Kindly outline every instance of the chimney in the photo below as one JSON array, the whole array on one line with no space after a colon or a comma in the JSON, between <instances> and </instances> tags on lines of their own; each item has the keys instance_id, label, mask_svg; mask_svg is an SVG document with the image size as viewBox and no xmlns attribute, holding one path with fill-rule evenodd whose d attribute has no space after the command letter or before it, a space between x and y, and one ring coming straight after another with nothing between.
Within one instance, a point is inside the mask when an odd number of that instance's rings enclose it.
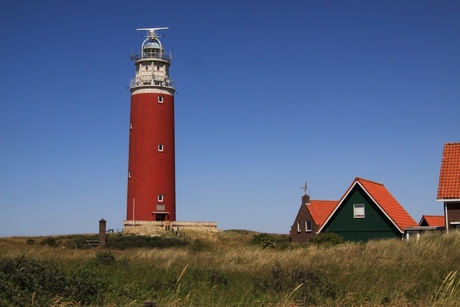
<instances>
[{"instance_id":1,"label":"chimney","mask_svg":"<svg viewBox=\"0 0 460 307\"><path fill-rule=\"evenodd\" d=\"M306 195L302 196L302 204L310 205L310 199L309 195L305 194Z\"/></svg>"}]
</instances>

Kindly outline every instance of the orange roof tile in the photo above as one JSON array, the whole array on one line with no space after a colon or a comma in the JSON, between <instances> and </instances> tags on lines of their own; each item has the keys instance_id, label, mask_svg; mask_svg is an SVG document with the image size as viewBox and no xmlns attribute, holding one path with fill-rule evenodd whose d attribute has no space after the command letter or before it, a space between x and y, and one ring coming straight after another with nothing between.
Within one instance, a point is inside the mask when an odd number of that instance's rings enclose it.
<instances>
[{"instance_id":1,"label":"orange roof tile","mask_svg":"<svg viewBox=\"0 0 460 307\"><path fill-rule=\"evenodd\" d=\"M320 228L338 204L338 201L324 200L311 200L309 205L307 205L307 207L315 223L315 224L319 225L319 229Z\"/></svg>"},{"instance_id":2,"label":"orange roof tile","mask_svg":"<svg viewBox=\"0 0 460 307\"><path fill-rule=\"evenodd\" d=\"M422 224L424 220L426 224L426 226L439 226L437 227L443 226L444 228L445 224L445 220L444 216L432 215L423 215L419 225L423 225Z\"/></svg>"},{"instance_id":3,"label":"orange roof tile","mask_svg":"<svg viewBox=\"0 0 460 307\"><path fill-rule=\"evenodd\" d=\"M419 225L415 221L382 184L374 182L364 179L360 178L356 178L355 181L359 182L369 195L375 200L377 204L387 215L400 230L402 233L406 227L411 227Z\"/></svg>"},{"instance_id":4,"label":"orange roof tile","mask_svg":"<svg viewBox=\"0 0 460 307\"><path fill-rule=\"evenodd\" d=\"M460 143L446 143L444 146L440 172L437 199L460 199Z\"/></svg>"}]
</instances>

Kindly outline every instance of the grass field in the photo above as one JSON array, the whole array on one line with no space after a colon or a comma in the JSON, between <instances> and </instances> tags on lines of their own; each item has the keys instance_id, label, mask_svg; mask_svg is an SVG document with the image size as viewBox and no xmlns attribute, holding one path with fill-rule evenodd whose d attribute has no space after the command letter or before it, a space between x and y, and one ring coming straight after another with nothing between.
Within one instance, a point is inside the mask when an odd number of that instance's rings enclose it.
<instances>
[{"instance_id":1,"label":"grass field","mask_svg":"<svg viewBox=\"0 0 460 307\"><path fill-rule=\"evenodd\" d=\"M457 272L460 268L460 234L425 234L419 241L383 240L364 243L320 244L299 245L289 243L286 236L261 234L247 231L230 230L212 234L188 232L185 242L169 234L159 237L132 237L115 234L108 237L107 248L90 248L84 243L86 239L95 239L90 236L22 237L0 238L0 306L143 306L144 301L153 301L158 306L459 306L460 288Z\"/></svg>"}]
</instances>

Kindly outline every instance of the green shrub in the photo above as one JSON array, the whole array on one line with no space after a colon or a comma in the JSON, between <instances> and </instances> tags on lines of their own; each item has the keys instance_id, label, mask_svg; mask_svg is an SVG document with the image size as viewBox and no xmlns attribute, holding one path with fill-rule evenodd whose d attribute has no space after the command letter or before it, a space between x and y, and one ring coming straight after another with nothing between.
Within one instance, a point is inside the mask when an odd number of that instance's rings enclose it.
<instances>
[{"instance_id":1,"label":"green shrub","mask_svg":"<svg viewBox=\"0 0 460 307\"><path fill-rule=\"evenodd\" d=\"M55 238L49 237L45 239L40 242L41 245L47 245L53 247L57 246L58 244Z\"/></svg>"},{"instance_id":2,"label":"green shrub","mask_svg":"<svg viewBox=\"0 0 460 307\"><path fill-rule=\"evenodd\" d=\"M255 235L251 241L251 244L254 245L260 245L264 248L274 248L276 244L275 243L276 240L275 237L266 233L260 233L262 234Z\"/></svg>"},{"instance_id":3,"label":"green shrub","mask_svg":"<svg viewBox=\"0 0 460 307\"><path fill-rule=\"evenodd\" d=\"M109 251L105 251L103 252L99 252L97 253L95 258L94 261L96 264L109 265L114 264L116 261L115 256Z\"/></svg>"},{"instance_id":4,"label":"green shrub","mask_svg":"<svg viewBox=\"0 0 460 307\"><path fill-rule=\"evenodd\" d=\"M335 299L344 292L334 283L326 280L320 273L302 268L298 267L289 269L281 266L279 262L275 264L270 273L256 276L253 277L254 288L262 293L273 292L283 294L291 293L293 299L303 302L305 306L321 304L331 299ZM293 289L298 289L294 292L292 292Z\"/></svg>"},{"instance_id":5,"label":"green shrub","mask_svg":"<svg viewBox=\"0 0 460 307\"><path fill-rule=\"evenodd\" d=\"M156 237L144 236L138 236L132 235L128 236L118 235L108 237L105 248L110 248L122 250L133 248L164 248L179 247L187 245L187 241L177 238L173 238L157 236Z\"/></svg>"},{"instance_id":6,"label":"green shrub","mask_svg":"<svg viewBox=\"0 0 460 307\"><path fill-rule=\"evenodd\" d=\"M329 232L323 232L314 238L313 243L320 245L335 245L340 244L344 242L344 240L342 237L335 233Z\"/></svg>"},{"instance_id":7,"label":"green shrub","mask_svg":"<svg viewBox=\"0 0 460 307\"><path fill-rule=\"evenodd\" d=\"M34 302L38 306L49 306L58 297L62 298L62 302L77 302L82 304L97 303L97 298L104 292L105 288L104 284L101 279L97 277L91 272L87 270L79 270L76 272L67 273L55 264L51 262L29 259L23 256L13 258L7 258L0 260L0 306L23 306L28 302Z\"/></svg>"},{"instance_id":8,"label":"green shrub","mask_svg":"<svg viewBox=\"0 0 460 307\"><path fill-rule=\"evenodd\" d=\"M206 251L211 249L210 245L205 243L205 242L198 240L200 239L194 239L190 245L190 250L197 251Z\"/></svg>"}]
</instances>

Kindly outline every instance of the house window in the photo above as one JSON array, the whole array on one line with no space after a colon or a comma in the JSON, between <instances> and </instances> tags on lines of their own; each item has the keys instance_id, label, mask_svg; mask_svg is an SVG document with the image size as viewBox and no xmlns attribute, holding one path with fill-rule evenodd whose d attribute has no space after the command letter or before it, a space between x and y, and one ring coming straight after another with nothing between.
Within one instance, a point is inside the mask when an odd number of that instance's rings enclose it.
<instances>
[{"instance_id":1,"label":"house window","mask_svg":"<svg viewBox=\"0 0 460 307\"><path fill-rule=\"evenodd\" d=\"M159 152L163 152L164 148L163 144L158 144L158 150Z\"/></svg>"},{"instance_id":2,"label":"house window","mask_svg":"<svg viewBox=\"0 0 460 307\"><path fill-rule=\"evenodd\" d=\"M354 214L354 218L364 218L365 216L365 211L364 204L354 204L353 206Z\"/></svg>"},{"instance_id":3,"label":"house window","mask_svg":"<svg viewBox=\"0 0 460 307\"><path fill-rule=\"evenodd\" d=\"M300 233L301 231L301 223L299 222L297 222L297 232Z\"/></svg>"},{"instance_id":4,"label":"house window","mask_svg":"<svg viewBox=\"0 0 460 307\"><path fill-rule=\"evenodd\" d=\"M158 96L158 103L163 103L163 96Z\"/></svg>"},{"instance_id":5,"label":"house window","mask_svg":"<svg viewBox=\"0 0 460 307\"><path fill-rule=\"evenodd\" d=\"M158 194L158 202L163 202L164 198L164 195L162 194Z\"/></svg>"},{"instance_id":6,"label":"house window","mask_svg":"<svg viewBox=\"0 0 460 307\"><path fill-rule=\"evenodd\" d=\"M311 232L312 228L311 227L311 221L306 221L305 224L305 232Z\"/></svg>"}]
</instances>

